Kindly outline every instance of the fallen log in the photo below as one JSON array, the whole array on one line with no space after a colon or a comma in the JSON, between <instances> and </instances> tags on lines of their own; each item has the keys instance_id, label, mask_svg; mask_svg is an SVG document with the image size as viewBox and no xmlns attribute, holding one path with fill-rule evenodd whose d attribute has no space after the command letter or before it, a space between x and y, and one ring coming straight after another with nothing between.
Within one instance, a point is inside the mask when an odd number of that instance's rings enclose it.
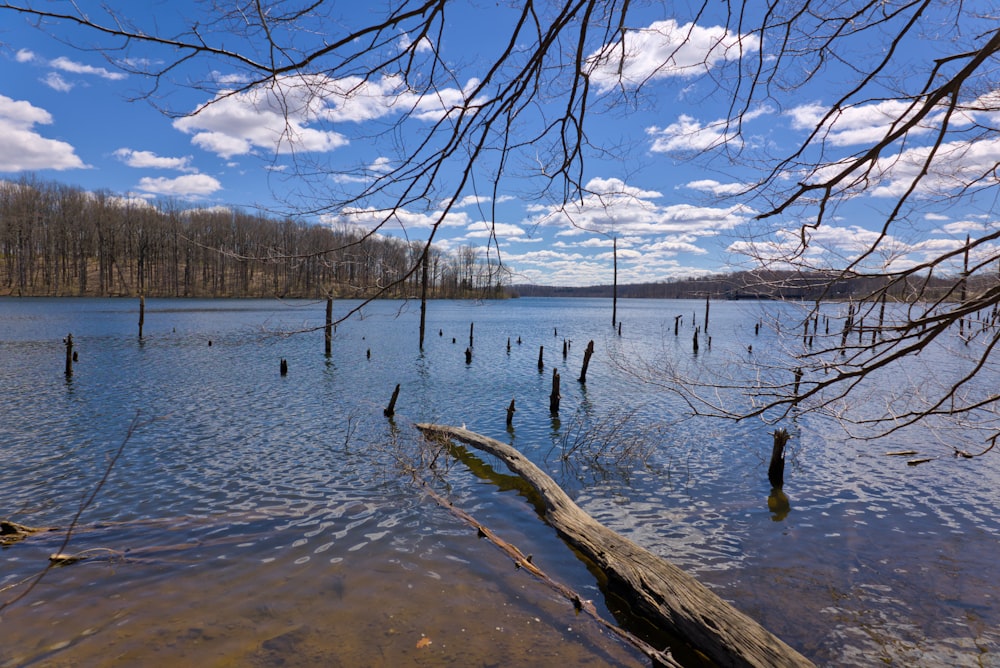
<instances>
[{"instance_id":1,"label":"fallen log","mask_svg":"<svg viewBox=\"0 0 1000 668\"><path fill-rule=\"evenodd\" d=\"M528 482L542 498L546 520L570 543L606 574L610 585L633 604L638 612L661 628L681 638L720 666L811 666L811 662L748 616L737 610L681 569L602 525L578 507L552 479L512 447L463 428L430 424L417 424L417 428L428 437L458 441L500 458L510 470Z\"/></svg>"},{"instance_id":2,"label":"fallen log","mask_svg":"<svg viewBox=\"0 0 1000 668\"><path fill-rule=\"evenodd\" d=\"M586 614L603 628L633 646L654 661L654 665L663 668L681 668L668 651L657 649L625 630L602 618L591 601L583 599L579 594L564 584L556 581L534 564L530 555L526 556L514 545L502 539L487 527L479 522L471 515L453 504L433 489L426 481L416 478L430 497L470 526L476 529L479 536L488 540L511 558L517 568L526 570L539 580L571 602L575 610Z\"/></svg>"}]
</instances>

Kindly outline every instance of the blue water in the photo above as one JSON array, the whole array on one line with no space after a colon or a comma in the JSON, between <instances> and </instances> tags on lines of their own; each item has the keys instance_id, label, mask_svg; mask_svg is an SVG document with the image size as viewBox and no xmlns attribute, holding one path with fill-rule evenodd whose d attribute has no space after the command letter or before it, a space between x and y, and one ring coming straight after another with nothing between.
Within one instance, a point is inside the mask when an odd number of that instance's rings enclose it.
<instances>
[{"instance_id":1,"label":"blue water","mask_svg":"<svg viewBox=\"0 0 1000 668\"><path fill-rule=\"evenodd\" d=\"M0 517L32 526L65 528L120 454L65 551L90 558L52 570L22 599L0 612L5 638L0 665L122 665L161 660L216 665L367 665L573 662L594 665L644 663L641 657L574 613L422 492L423 479L611 615L594 577L540 520L497 462L482 458L498 475L472 474L466 465L421 443L414 422L459 424L514 445L552 474L597 519L683 567L819 664L1000 665L1000 617L993 561L999 527L997 458L955 459L934 446L938 435L912 431L873 444L852 440L823 416L800 416L783 424L793 435L785 481L791 511L780 519L768 509L767 463L773 425L689 418L686 405L665 384L667 366L706 378L748 373L746 346L765 356L781 336L754 330L762 305L712 303L709 344L703 333L698 356L691 353L693 322L703 325L702 302L627 300L619 303L620 335L612 328L610 301L537 299L429 303L425 350L417 349L418 304L379 301L338 323L329 359L323 353L324 302L146 300L144 338L138 339L138 300L0 300ZM25 591L65 535L54 531L30 537L0 551L0 605ZM936 459L915 468L884 452L913 446ZM71 332L79 360L67 380L63 339ZM586 454L632 442L631 457L607 459ZM553 368L561 374L559 415L548 410ZM576 381L589 340L596 344L585 385ZM382 414L397 383L401 389L392 421ZM510 399L517 403L513 429L505 425ZM335 302L338 319L360 304Z\"/></svg>"}]
</instances>

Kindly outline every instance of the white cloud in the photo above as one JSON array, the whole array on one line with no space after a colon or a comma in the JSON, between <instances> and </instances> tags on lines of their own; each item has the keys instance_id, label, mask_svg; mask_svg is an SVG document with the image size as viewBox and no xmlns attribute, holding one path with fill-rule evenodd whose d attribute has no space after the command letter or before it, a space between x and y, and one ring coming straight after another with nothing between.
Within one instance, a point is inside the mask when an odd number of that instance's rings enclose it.
<instances>
[{"instance_id":1,"label":"white cloud","mask_svg":"<svg viewBox=\"0 0 1000 668\"><path fill-rule=\"evenodd\" d=\"M470 239L489 239L495 235L500 241L509 241L527 236L524 230L521 226L505 223L491 223L484 221L479 221L468 226L465 238Z\"/></svg>"},{"instance_id":2,"label":"white cloud","mask_svg":"<svg viewBox=\"0 0 1000 668\"><path fill-rule=\"evenodd\" d=\"M736 183L726 183L724 184L712 179L702 179L686 183L683 187L702 192L706 192L718 197L736 195L745 192L747 188L746 184Z\"/></svg>"},{"instance_id":3,"label":"white cloud","mask_svg":"<svg viewBox=\"0 0 1000 668\"><path fill-rule=\"evenodd\" d=\"M140 181L136 189L152 194L174 196L186 199L194 199L210 195L223 188L219 181L213 177L202 174L191 174L174 178L156 177L144 177Z\"/></svg>"},{"instance_id":4,"label":"white cloud","mask_svg":"<svg viewBox=\"0 0 1000 668\"><path fill-rule=\"evenodd\" d=\"M21 63L31 62L36 60L36 55L31 50L27 49L20 49L15 53L15 58L16 62Z\"/></svg>"},{"instance_id":5,"label":"white cloud","mask_svg":"<svg viewBox=\"0 0 1000 668\"><path fill-rule=\"evenodd\" d=\"M57 72L49 72L42 80L43 83L50 88L59 92L69 92L74 88L74 84L67 81Z\"/></svg>"},{"instance_id":6,"label":"white cloud","mask_svg":"<svg viewBox=\"0 0 1000 668\"><path fill-rule=\"evenodd\" d=\"M736 135L730 132L728 123L724 120L718 120L705 125L693 117L682 113L677 121L663 128L651 126L645 132L654 139L650 150L659 153L682 152L701 152L720 146L731 140L735 140Z\"/></svg>"},{"instance_id":7,"label":"white cloud","mask_svg":"<svg viewBox=\"0 0 1000 668\"><path fill-rule=\"evenodd\" d=\"M650 237L663 234L684 233L713 236L724 230L730 229L743 222L752 212L741 206L719 207L703 207L687 204L658 205L654 200L661 198L661 193L630 186L618 179L604 179L594 178L587 184L586 189L592 193L565 205L531 210L536 214L524 223L528 227L537 225L562 228L556 235L562 237L582 235L585 231L612 236L632 235Z\"/></svg>"},{"instance_id":8,"label":"white cloud","mask_svg":"<svg viewBox=\"0 0 1000 668\"><path fill-rule=\"evenodd\" d=\"M428 230L437 225L448 228L468 227L472 221L466 213L452 211L445 216L442 209L428 212L416 212L403 209L388 210L369 208L350 208L342 211L340 215L323 219L327 224L335 226L342 225L356 226L367 230L380 229L387 232L396 231Z\"/></svg>"},{"instance_id":9,"label":"white cloud","mask_svg":"<svg viewBox=\"0 0 1000 668\"><path fill-rule=\"evenodd\" d=\"M189 116L174 121L174 127L190 135L195 145L226 158L250 153L257 149L281 152L328 152L348 144L348 138L340 132L325 128L320 124L359 123L389 116L409 114L416 119L434 121L442 118L453 109L465 107L467 92L456 89L444 89L431 96L420 96L412 92L400 77L389 76L368 80L357 77L334 79L320 75L283 77L267 87L262 86L243 91L224 90ZM389 164L386 159L373 165L383 171ZM467 84L468 90L476 81Z\"/></svg>"},{"instance_id":10,"label":"white cloud","mask_svg":"<svg viewBox=\"0 0 1000 668\"><path fill-rule=\"evenodd\" d=\"M34 125L52 124L52 117L48 112L25 101L17 101L0 94L0 172L13 172L48 169L61 170L87 167L76 154L73 146L65 142L43 137L34 130Z\"/></svg>"},{"instance_id":11,"label":"white cloud","mask_svg":"<svg viewBox=\"0 0 1000 668\"><path fill-rule=\"evenodd\" d=\"M199 108L195 113L174 121L174 127L192 136L193 144L225 158L247 154L258 148L280 153L293 151L320 152L330 151L347 144L347 139L339 133L311 128L309 124L317 120L313 102L307 99L296 99L295 94L302 91L288 90L289 96L279 100L274 91L261 88L241 93L221 93L212 101Z\"/></svg>"},{"instance_id":12,"label":"white cloud","mask_svg":"<svg viewBox=\"0 0 1000 668\"><path fill-rule=\"evenodd\" d=\"M173 158L159 156L149 151L138 151L126 148L119 148L113 154L130 167L141 168L170 169L181 171L193 172L197 170L191 166L191 157Z\"/></svg>"},{"instance_id":13,"label":"white cloud","mask_svg":"<svg viewBox=\"0 0 1000 668\"><path fill-rule=\"evenodd\" d=\"M737 35L720 26L703 27L692 24L679 25L674 19L653 22L648 28L627 30L623 39L606 45L588 57L587 62L591 70L591 79L600 90L607 91L617 86L636 87L650 80L671 77L691 77L700 75L726 61L738 60L742 56L759 50L759 39L752 35Z\"/></svg>"},{"instance_id":14,"label":"white cloud","mask_svg":"<svg viewBox=\"0 0 1000 668\"><path fill-rule=\"evenodd\" d=\"M59 57L49 62L49 65L59 70L76 74L86 74L95 75L108 80L122 80L128 77L123 73L110 71L102 67L96 67L79 63L64 57Z\"/></svg>"}]
</instances>

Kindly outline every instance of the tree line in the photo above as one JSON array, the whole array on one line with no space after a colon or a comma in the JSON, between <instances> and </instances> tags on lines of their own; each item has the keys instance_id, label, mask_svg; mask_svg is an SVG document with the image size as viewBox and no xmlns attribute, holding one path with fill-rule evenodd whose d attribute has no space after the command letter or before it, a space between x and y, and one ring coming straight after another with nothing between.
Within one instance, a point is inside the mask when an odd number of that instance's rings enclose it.
<instances>
[{"instance_id":1,"label":"tree line","mask_svg":"<svg viewBox=\"0 0 1000 668\"><path fill-rule=\"evenodd\" d=\"M618 297L646 299L701 299L706 298L732 300L759 299L767 300L826 301L869 300L875 295L881 300L883 293L888 301L904 303L965 300L1000 286L1000 274L968 276L964 274L935 276L929 273L901 277L893 275L846 275L838 271L769 270L760 269L616 286ZM614 292L613 285L571 286L553 286L518 284L510 288L520 297L578 297L611 298Z\"/></svg>"},{"instance_id":2,"label":"tree line","mask_svg":"<svg viewBox=\"0 0 1000 668\"><path fill-rule=\"evenodd\" d=\"M412 269L421 262L426 248L428 298L501 297L506 291L507 275L478 249L466 245L447 252L424 241L406 240L346 226L339 228L226 208L184 208L173 202L155 204L102 191L94 192L29 176L0 185L0 294L19 296L135 296L166 297L403 298L419 295L422 272Z\"/></svg>"}]
</instances>

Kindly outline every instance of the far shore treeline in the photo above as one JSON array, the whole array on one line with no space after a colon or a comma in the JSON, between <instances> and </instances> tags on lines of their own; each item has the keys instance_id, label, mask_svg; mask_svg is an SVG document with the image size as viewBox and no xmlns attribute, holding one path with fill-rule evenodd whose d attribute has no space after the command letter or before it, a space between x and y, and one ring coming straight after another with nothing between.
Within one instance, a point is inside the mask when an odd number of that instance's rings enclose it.
<instances>
[{"instance_id":1,"label":"far shore treeline","mask_svg":"<svg viewBox=\"0 0 1000 668\"><path fill-rule=\"evenodd\" d=\"M408 298L421 295L423 241L401 239L343 226L338 228L221 207L184 209L175 203L153 204L25 176L17 182L0 180L0 296L143 296L155 297ZM534 285L512 285L507 269L488 259L484 250L465 245L448 251L432 246L427 263L427 298L586 297L667 298L847 300L876 294L888 285L886 296L896 301L930 300L953 293L962 276L933 277L912 275L904 279L880 274L846 276L839 272L742 271L685 279L613 286L557 287ZM974 294L996 287L1000 278L985 279L979 276L965 286Z\"/></svg>"},{"instance_id":2,"label":"far shore treeline","mask_svg":"<svg viewBox=\"0 0 1000 668\"><path fill-rule=\"evenodd\" d=\"M356 228L336 228L223 208L185 209L170 203L157 205L27 177L15 182L0 180L0 295L27 296L131 296L170 297L401 298L420 294L421 270L417 270L426 242L367 234ZM463 246L448 252L432 246L428 264L428 298L492 297L505 295L505 273L474 247Z\"/></svg>"}]
</instances>

